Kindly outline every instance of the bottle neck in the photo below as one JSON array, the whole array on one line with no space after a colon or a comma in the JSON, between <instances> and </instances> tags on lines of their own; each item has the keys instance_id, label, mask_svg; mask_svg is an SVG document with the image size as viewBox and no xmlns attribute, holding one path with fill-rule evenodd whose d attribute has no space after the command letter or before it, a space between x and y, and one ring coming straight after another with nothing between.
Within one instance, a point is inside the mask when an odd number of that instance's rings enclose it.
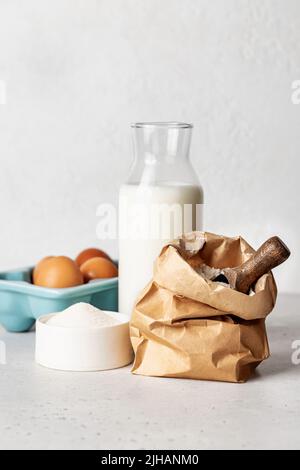
<instances>
[{"instance_id":1,"label":"bottle neck","mask_svg":"<svg viewBox=\"0 0 300 470\"><path fill-rule=\"evenodd\" d=\"M136 160L143 160L146 165L162 164L166 165L177 164L188 160L190 147L192 127L191 125L182 123L138 123L133 126L133 139L134 155Z\"/></svg>"},{"instance_id":2,"label":"bottle neck","mask_svg":"<svg viewBox=\"0 0 300 470\"><path fill-rule=\"evenodd\" d=\"M138 123L133 125L133 136L134 162L128 184L154 185L167 184L197 184L198 179L189 160L189 154L192 129L192 125L181 123Z\"/></svg>"}]
</instances>

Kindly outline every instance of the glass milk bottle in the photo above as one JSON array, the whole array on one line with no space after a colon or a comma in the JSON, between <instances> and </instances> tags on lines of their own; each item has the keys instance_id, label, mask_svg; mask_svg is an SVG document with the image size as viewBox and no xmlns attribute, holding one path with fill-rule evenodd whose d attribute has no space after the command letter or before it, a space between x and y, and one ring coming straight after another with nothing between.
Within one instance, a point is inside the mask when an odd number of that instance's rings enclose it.
<instances>
[{"instance_id":1,"label":"glass milk bottle","mask_svg":"<svg viewBox=\"0 0 300 470\"><path fill-rule=\"evenodd\" d=\"M176 122L159 122L155 123L136 123L132 125L134 152L134 160L129 179L120 189L119 198L119 311L131 315L137 297L153 276L153 265L155 260L164 244L186 232L202 229L203 191L196 174L189 160L189 152L192 129L192 124Z\"/></svg>"}]
</instances>

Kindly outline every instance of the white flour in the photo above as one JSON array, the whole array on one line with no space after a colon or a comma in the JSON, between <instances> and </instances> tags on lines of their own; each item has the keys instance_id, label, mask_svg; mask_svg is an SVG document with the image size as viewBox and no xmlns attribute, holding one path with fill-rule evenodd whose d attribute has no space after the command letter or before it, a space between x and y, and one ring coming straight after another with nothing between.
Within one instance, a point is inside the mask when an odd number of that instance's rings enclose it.
<instances>
[{"instance_id":1,"label":"white flour","mask_svg":"<svg viewBox=\"0 0 300 470\"><path fill-rule=\"evenodd\" d=\"M69 328L81 328L102 327L115 325L120 323L119 321L108 314L93 306L89 304L81 302L73 305L69 307L65 310L59 313L54 314L47 322L47 325L57 326Z\"/></svg>"}]
</instances>

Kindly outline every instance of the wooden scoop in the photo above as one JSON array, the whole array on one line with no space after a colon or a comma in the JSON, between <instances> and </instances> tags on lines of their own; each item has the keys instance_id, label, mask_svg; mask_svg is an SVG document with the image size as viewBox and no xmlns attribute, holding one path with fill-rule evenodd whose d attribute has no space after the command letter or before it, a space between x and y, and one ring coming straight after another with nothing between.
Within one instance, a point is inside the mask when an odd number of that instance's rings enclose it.
<instances>
[{"instance_id":1,"label":"wooden scoop","mask_svg":"<svg viewBox=\"0 0 300 470\"><path fill-rule=\"evenodd\" d=\"M279 237L275 236L265 241L251 258L241 265L237 267L223 269L219 275L212 280L214 281L227 283L234 289L245 294L248 294L251 286L255 284L260 277L285 261L290 255L290 250Z\"/></svg>"}]
</instances>

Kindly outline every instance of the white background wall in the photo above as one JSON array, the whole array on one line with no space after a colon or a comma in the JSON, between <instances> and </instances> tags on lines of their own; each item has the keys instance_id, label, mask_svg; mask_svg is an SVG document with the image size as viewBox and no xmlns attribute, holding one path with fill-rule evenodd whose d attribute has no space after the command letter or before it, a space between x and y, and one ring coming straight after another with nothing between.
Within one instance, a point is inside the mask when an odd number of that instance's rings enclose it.
<instances>
[{"instance_id":1,"label":"white background wall","mask_svg":"<svg viewBox=\"0 0 300 470\"><path fill-rule=\"evenodd\" d=\"M269 236L279 233L294 252L289 262L276 270L280 291L300 292L299 193L300 125L300 107L291 103L291 83L300 77L300 0L26 0L0 0L0 79L7 81L7 103L0 106L0 268L28 265L48 254L75 254L78 250L97 243L117 255L117 242L99 242L96 237L96 206L102 202L116 202L118 187L126 178L131 160L130 122L140 120L183 120L195 123L191 158L204 186L206 196L205 229L231 235L241 234L256 247Z\"/></svg>"}]
</instances>

